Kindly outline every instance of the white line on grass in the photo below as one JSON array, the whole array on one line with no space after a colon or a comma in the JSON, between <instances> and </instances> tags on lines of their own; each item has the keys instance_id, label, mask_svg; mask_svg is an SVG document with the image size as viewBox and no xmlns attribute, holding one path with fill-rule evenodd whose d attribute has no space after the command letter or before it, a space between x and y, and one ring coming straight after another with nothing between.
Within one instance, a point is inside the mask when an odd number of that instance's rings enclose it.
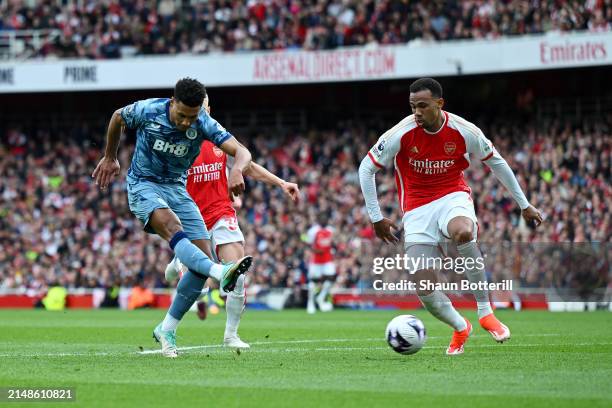
<instances>
[{"instance_id":1,"label":"white line on grass","mask_svg":"<svg viewBox=\"0 0 612 408\"><path fill-rule=\"evenodd\" d=\"M374 346L372 347L326 347L306 348L302 347L288 348L274 348L250 349L242 352L247 353L270 353L293 352L307 352L311 351L320 352L336 352L357 351L380 350L388 350L389 346ZM580 343L572 344L564 343L550 344L544 343L522 344L507 344L501 345L497 344L477 345L469 345L465 347L468 349L474 349L498 347L503 348L507 347L514 348L519 348L524 347L526 348L548 346L554 346L558 347L563 346L579 347L592 346L604 346L612 345L612 342L605 342L603 343ZM206 350L193 348L188 350L182 348L178 348L179 351L183 351L187 354L197 354L227 352L229 350L222 347L216 347L218 348ZM425 346L424 349L446 349L447 345L437 345L435 346ZM149 350L146 352L140 352L137 354L160 354L162 350Z\"/></svg>"},{"instance_id":2,"label":"white line on grass","mask_svg":"<svg viewBox=\"0 0 612 408\"><path fill-rule=\"evenodd\" d=\"M141 355L161 354L160 349L135 352L126 351L104 352L68 352L46 353L0 353L0 358L33 357L63 357L86 356L92 357L99 356L103 357L134 354ZM372 342L384 343L384 338L333 338L331 339L313 339L269 341L261 341L251 342L253 346L314 344L337 343ZM349 346L345 347L292 347L278 348L256 347L246 352L253 353L299 352L315 351L351 351L388 349L386 346L354 347ZM497 344L473 345L468 344L468 348L512 347L566 346L578 347L583 346L612 345L608 342L570 343L555 344L543 343L516 344L505 344L501 346ZM206 345L179 347L178 351L189 353L213 353L229 351L222 345ZM556 336L556 334L544 333L546 334L526 334L519 337L531 337ZM446 345L431 345L424 348L446 348ZM428 339L447 339L449 336L432 336ZM489 337L485 335L473 337Z\"/></svg>"},{"instance_id":3,"label":"white line on grass","mask_svg":"<svg viewBox=\"0 0 612 408\"><path fill-rule=\"evenodd\" d=\"M383 338L360 338L324 339L285 340L287 341L258 341L249 343L252 345L266 345L299 344L324 343L331 343L338 342L342 343L355 342L385 342L384 336ZM201 345L197 346L178 347L178 351L186 351L202 349L209 349L224 348L224 345ZM556 336L558 334L547 333L545 334L531 334L521 335L521 337L533 337ZM162 352L159 348L154 350L145 350L137 353L142 355L149 354L158 354ZM428 339L448 339L450 336L429 336ZM478 337L489 337L489 335L472 335L471 338ZM348 349L343 347L342 349Z\"/></svg>"}]
</instances>

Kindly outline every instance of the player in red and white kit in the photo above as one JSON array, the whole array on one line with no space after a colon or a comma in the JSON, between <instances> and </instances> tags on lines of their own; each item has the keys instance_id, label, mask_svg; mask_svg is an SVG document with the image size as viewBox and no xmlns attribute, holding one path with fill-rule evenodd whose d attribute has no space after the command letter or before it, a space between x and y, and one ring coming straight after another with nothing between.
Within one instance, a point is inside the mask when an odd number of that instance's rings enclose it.
<instances>
[{"instance_id":1,"label":"player in red and white kit","mask_svg":"<svg viewBox=\"0 0 612 408\"><path fill-rule=\"evenodd\" d=\"M332 285L335 280L336 272L332 251L334 228L328 225L328 216L324 213L320 213L317 218L318 223L312 226L307 233L307 241L310 245L313 253L309 262L308 277L308 296L307 313L312 314L316 313L315 297L317 286L320 286L320 291L316 298L316 302L320 310L324 312L333 310L333 304L326 300Z\"/></svg>"},{"instance_id":2,"label":"player in red and white kit","mask_svg":"<svg viewBox=\"0 0 612 408\"><path fill-rule=\"evenodd\" d=\"M244 237L240 229L234 207L234 197L230 196L227 177L228 157L223 151L208 141L203 141L200 153L188 171L187 184L187 191L198 207L211 237L208 255L213 259L212 254L221 262L233 262L244 257ZM227 294L220 290L226 297L226 313L227 317L224 335L224 345L228 347L246 349L251 346L240 339L238 335L238 328L245 301L244 276L240 276L232 293ZM256 163L252 162L249 168L244 171L245 175L270 185L280 187L293 201L297 201L300 192L297 185L283 180ZM178 277L184 267L176 256L166 267L165 276L167 281L172 281ZM203 104L204 108L210 113L209 99L206 97Z\"/></svg>"},{"instance_id":3,"label":"player in red and white kit","mask_svg":"<svg viewBox=\"0 0 612 408\"><path fill-rule=\"evenodd\" d=\"M361 163L359 171L360 181L368 212L377 236L388 244L399 241L390 229L397 229L393 222L382 215L376 193L375 174L380 168L394 166L400 205L403 211L405 250L408 257L427 259L442 256L439 244L447 240L456 244L459 257L475 260L466 264L466 275L471 283L486 282L483 262L474 261L483 257L477 245L477 222L470 189L462 173L470 164L470 160L478 160L488 165L495 175L510 192L520 207L526 222L538 225L543 221L539 211L530 205L511 169L478 127L458 116L443 110L442 86L432 78L421 78L410 86L410 105L413 113L382 135ZM418 295L425 308L437 318L453 327L455 331L446 353L450 355L462 354L473 326L455 310L447 296L440 291L422 290L418 282L426 279L431 281L435 275L431 269L414 271ZM480 325L491 334L496 341L502 342L510 338L510 330L495 317L490 304L488 290L475 290Z\"/></svg>"}]
</instances>

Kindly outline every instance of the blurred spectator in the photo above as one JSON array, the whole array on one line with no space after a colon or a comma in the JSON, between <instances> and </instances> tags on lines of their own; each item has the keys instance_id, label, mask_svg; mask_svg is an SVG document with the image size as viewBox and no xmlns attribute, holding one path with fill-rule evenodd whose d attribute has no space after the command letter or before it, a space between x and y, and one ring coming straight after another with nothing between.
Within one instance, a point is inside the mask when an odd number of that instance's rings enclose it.
<instances>
[{"instance_id":1,"label":"blurred spectator","mask_svg":"<svg viewBox=\"0 0 612 408\"><path fill-rule=\"evenodd\" d=\"M71 123L65 127L40 122L5 128L0 134L0 288L23 288L44 292L49 282L58 281L63 287L106 288L131 286L142 278L150 288L167 286L162 273L171 255L168 245L157 237L144 233L138 220L129 212L125 191L125 173L128 168L132 147L123 145L120 150L121 176L107 192L101 192L91 181L91 172L101 155L102 135L90 129L105 129L103 120L97 123ZM371 276L370 256L383 256L383 246L376 240L364 207L356 167L379 135L362 124L346 123L335 129L288 133L282 137L259 136L245 140L257 160L271 171L286 179L299 183L303 197L297 206L287 201L281 191L247 179L248 188L239 215L246 242L246 252L256 257L249 284L254 287L288 287L294 289L303 283L310 252L304 235L320 211L327 211L331 216L330 224L336 229L336 264L339 286L357 286L364 273ZM476 164L467 173L477 207L481 242L610 242L612 235L610 224L612 201L611 172L612 117L575 126L554 121L495 123L483 128L516 173L530 201L544 212L547 221L536 231L525 225L512 198L486 167ZM391 171L377 175L380 203L385 214L399 221L395 182Z\"/></svg>"},{"instance_id":2,"label":"blurred spectator","mask_svg":"<svg viewBox=\"0 0 612 408\"><path fill-rule=\"evenodd\" d=\"M558 31L590 30L596 32L609 32L612 28L612 0L564 1L455 0L443 1L361 0L218 0L185 2L177 0L114 0L73 2L59 7L59 2L48 0L35 1L11 0L0 4L0 28L5 30L60 29L63 36L39 49L38 57L117 58L122 55L168 54L290 49L329 49L341 46L406 43L414 40L433 41L473 38L486 38Z\"/></svg>"},{"instance_id":3,"label":"blurred spectator","mask_svg":"<svg viewBox=\"0 0 612 408\"><path fill-rule=\"evenodd\" d=\"M64 287L52 284L47 293L41 301L42 304L46 310L57 311L64 310L66 305L67 291Z\"/></svg>"},{"instance_id":4,"label":"blurred spectator","mask_svg":"<svg viewBox=\"0 0 612 408\"><path fill-rule=\"evenodd\" d=\"M153 307L155 298L153 293L151 289L147 288L144 282L138 282L132 289L129 298L128 305L128 309L131 310L143 308Z\"/></svg>"}]
</instances>

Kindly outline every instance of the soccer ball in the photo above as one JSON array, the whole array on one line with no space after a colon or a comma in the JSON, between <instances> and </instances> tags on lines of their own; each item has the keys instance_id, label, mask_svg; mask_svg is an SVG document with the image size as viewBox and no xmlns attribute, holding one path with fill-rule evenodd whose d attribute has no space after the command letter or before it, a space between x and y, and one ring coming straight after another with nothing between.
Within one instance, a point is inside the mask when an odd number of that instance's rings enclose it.
<instances>
[{"instance_id":1,"label":"soccer ball","mask_svg":"<svg viewBox=\"0 0 612 408\"><path fill-rule=\"evenodd\" d=\"M386 331L386 340L391 348L398 353L408 355L418 352L423 346L426 340L426 330L421 320L414 316L410 315L400 315L391 320L387 326Z\"/></svg>"}]
</instances>

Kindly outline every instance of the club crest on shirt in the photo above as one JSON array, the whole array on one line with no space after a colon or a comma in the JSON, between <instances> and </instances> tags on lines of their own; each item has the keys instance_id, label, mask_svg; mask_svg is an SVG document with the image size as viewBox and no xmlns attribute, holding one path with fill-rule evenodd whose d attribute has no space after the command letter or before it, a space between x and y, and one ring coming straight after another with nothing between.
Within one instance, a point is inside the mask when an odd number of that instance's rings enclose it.
<instances>
[{"instance_id":1,"label":"club crest on shirt","mask_svg":"<svg viewBox=\"0 0 612 408\"><path fill-rule=\"evenodd\" d=\"M456 150L456 144L453 142L446 142L444 145L444 150L447 155L452 155Z\"/></svg>"},{"instance_id":2,"label":"club crest on shirt","mask_svg":"<svg viewBox=\"0 0 612 408\"><path fill-rule=\"evenodd\" d=\"M197 136L197 130L192 128L188 128L186 132L186 137L191 140L194 140Z\"/></svg>"},{"instance_id":3,"label":"club crest on shirt","mask_svg":"<svg viewBox=\"0 0 612 408\"><path fill-rule=\"evenodd\" d=\"M224 153L219 147L215 146L213 146L213 151L216 156L220 158L221 157L222 157Z\"/></svg>"}]
</instances>

